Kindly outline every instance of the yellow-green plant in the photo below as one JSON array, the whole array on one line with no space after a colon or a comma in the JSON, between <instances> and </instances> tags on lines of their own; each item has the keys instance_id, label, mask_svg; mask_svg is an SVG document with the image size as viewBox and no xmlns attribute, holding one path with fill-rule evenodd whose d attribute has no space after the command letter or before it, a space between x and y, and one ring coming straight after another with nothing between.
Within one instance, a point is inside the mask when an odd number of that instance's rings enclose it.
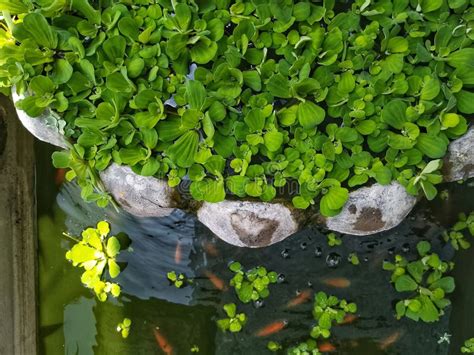
<instances>
[{"instance_id":1,"label":"yellow-green plant","mask_svg":"<svg viewBox=\"0 0 474 355\"><path fill-rule=\"evenodd\" d=\"M88 228L83 231L81 235L81 239L73 237L65 233L65 235L76 243L66 254L66 258L72 262L73 266L80 267L84 269L81 279L82 283L88 288L93 290L100 301L105 301L109 294L116 298L120 295L121 289L117 283L110 282L106 276L106 270L111 279L115 279L120 274L120 268L116 260L116 258L120 251L120 243L116 236L109 236L110 230L110 226L108 222L104 221L100 221L95 228Z\"/></svg>"}]
</instances>

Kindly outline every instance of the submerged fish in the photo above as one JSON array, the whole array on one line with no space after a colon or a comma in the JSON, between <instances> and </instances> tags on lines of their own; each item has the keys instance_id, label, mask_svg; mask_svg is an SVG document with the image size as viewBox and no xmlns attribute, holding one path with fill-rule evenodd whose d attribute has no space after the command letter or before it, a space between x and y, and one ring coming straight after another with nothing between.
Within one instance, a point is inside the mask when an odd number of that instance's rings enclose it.
<instances>
[{"instance_id":1,"label":"submerged fish","mask_svg":"<svg viewBox=\"0 0 474 355\"><path fill-rule=\"evenodd\" d=\"M173 355L174 351L173 348L166 338L160 333L159 328L160 327L156 327L153 331L154 331L154 335L157 343L162 351L167 355Z\"/></svg>"},{"instance_id":2,"label":"submerged fish","mask_svg":"<svg viewBox=\"0 0 474 355\"><path fill-rule=\"evenodd\" d=\"M67 169L59 168L55 170L55 183L58 187L59 186L63 184L65 180L65 176L67 172Z\"/></svg>"},{"instance_id":3,"label":"submerged fish","mask_svg":"<svg viewBox=\"0 0 474 355\"><path fill-rule=\"evenodd\" d=\"M336 347L332 344L328 342L321 343L323 344L318 345L318 348L320 352L332 352L336 351Z\"/></svg>"},{"instance_id":4,"label":"submerged fish","mask_svg":"<svg viewBox=\"0 0 474 355\"><path fill-rule=\"evenodd\" d=\"M181 245L180 241L178 241L176 247L175 251L174 260L176 264L180 264L182 259L182 256Z\"/></svg>"},{"instance_id":5,"label":"submerged fish","mask_svg":"<svg viewBox=\"0 0 474 355\"><path fill-rule=\"evenodd\" d=\"M385 350L387 349L397 342L400 338L402 334L403 333L399 330L396 331L387 337L380 340L379 343L379 347L381 350Z\"/></svg>"},{"instance_id":6,"label":"submerged fish","mask_svg":"<svg viewBox=\"0 0 474 355\"><path fill-rule=\"evenodd\" d=\"M287 326L288 322L287 320L280 320L271 323L257 331L255 335L259 337L264 337L277 333L282 330Z\"/></svg>"},{"instance_id":7,"label":"submerged fish","mask_svg":"<svg viewBox=\"0 0 474 355\"><path fill-rule=\"evenodd\" d=\"M301 292L294 298L287 303L287 308L291 308L297 306L306 302L311 298L312 291L310 289L306 289Z\"/></svg>"},{"instance_id":8,"label":"submerged fish","mask_svg":"<svg viewBox=\"0 0 474 355\"><path fill-rule=\"evenodd\" d=\"M203 243L203 248L206 253L207 254L213 257L217 257L220 255L219 251L215 245L216 244L206 241L204 242Z\"/></svg>"},{"instance_id":9,"label":"submerged fish","mask_svg":"<svg viewBox=\"0 0 474 355\"><path fill-rule=\"evenodd\" d=\"M227 290L227 286L224 280L223 280L213 273L209 271L205 270L204 273L204 274L210 281L213 284L215 288L221 291L223 291Z\"/></svg>"},{"instance_id":10,"label":"submerged fish","mask_svg":"<svg viewBox=\"0 0 474 355\"><path fill-rule=\"evenodd\" d=\"M342 325L346 325L354 323L358 318L358 316L353 314L346 314L342 322L338 324Z\"/></svg>"},{"instance_id":11,"label":"submerged fish","mask_svg":"<svg viewBox=\"0 0 474 355\"><path fill-rule=\"evenodd\" d=\"M323 279L322 281L325 285L330 286L336 288L347 288L351 285L351 281L346 278L345 278L339 277L341 278L333 278Z\"/></svg>"}]
</instances>

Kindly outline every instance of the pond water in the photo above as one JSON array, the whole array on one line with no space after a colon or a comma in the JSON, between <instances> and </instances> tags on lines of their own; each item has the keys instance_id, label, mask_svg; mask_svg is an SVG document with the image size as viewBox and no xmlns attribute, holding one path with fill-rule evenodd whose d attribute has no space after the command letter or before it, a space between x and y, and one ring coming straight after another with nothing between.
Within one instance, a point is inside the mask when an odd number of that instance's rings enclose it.
<instances>
[{"instance_id":1,"label":"pond water","mask_svg":"<svg viewBox=\"0 0 474 355\"><path fill-rule=\"evenodd\" d=\"M312 226L282 242L264 249L241 249L219 241L193 217L182 213L174 213L171 217L139 219L110 208L104 210L83 202L75 184L62 184L62 175L51 167L50 158L51 148L40 143L37 147L37 182L39 239L40 341L42 354L163 354L154 336L154 329L158 327L173 349L175 355L190 354L193 346L198 346L201 354L270 354L265 345L271 339L288 347L306 339L313 322L311 301L290 309L286 305L300 290L323 291L358 303L357 318L352 324L334 327L331 342L336 349L335 354L373 355L382 354L459 354L460 345L468 338L474 337L474 289L472 278L474 267L474 248L456 253L441 240L442 231L456 221L459 212L471 212L474 208L474 183L448 184L440 188L449 190L449 198L445 201L438 199L430 203L421 202L404 222L394 230L367 237L343 236L343 245L332 248L328 247L324 230ZM421 240L429 240L444 259L455 261L456 290L451 297L453 304L439 322L432 324L417 323L406 319L397 322L392 309L398 296L389 282L390 273L382 270L382 262L398 252L410 259L416 256L416 243ZM119 298L100 302L80 284L80 272L63 257L71 243L60 236L64 231L76 236L85 228L94 225L103 218L111 222L113 235L122 232L130 236L132 252L122 252L119 259L128 264L118 279L124 290ZM241 305L231 289L219 291L209 279L209 274L228 283L232 275L227 264L236 259L247 268L262 265L281 274L281 283L270 286L271 296L261 305ZM216 320L223 317L222 305L231 302L237 303L239 311L247 313L248 323L239 334L223 333L216 325ZM165 274L173 269L195 279L192 284L181 289L169 285ZM263 326L278 320L288 320L286 329L266 338L255 337L255 333ZM123 340L115 327L126 316L133 322L129 338ZM323 283L324 278L344 277L351 281L347 288L332 288ZM356 252L362 263L355 267L346 260L350 252ZM438 344L438 340L445 333L452 334L450 345L445 342ZM338 260L336 267L328 267L328 260ZM175 255L178 244L180 256Z\"/></svg>"}]
</instances>

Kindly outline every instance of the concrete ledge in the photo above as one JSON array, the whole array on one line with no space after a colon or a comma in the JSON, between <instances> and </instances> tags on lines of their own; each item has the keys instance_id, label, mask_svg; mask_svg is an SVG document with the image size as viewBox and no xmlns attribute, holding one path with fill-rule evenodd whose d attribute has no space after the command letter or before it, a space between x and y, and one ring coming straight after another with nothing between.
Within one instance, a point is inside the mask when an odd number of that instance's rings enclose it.
<instances>
[{"instance_id":1,"label":"concrete ledge","mask_svg":"<svg viewBox=\"0 0 474 355\"><path fill-rule=\"evenodd\" d=\"M9 99L0 95L0 247L0 314L2 318L2 324L0 328L0 354L17 355L34 355L38 353L37 308L37 259L35 186L34 182L35 162L32 136L22 126L16 115L15 110Z\"/></svg>"}]
</instances>

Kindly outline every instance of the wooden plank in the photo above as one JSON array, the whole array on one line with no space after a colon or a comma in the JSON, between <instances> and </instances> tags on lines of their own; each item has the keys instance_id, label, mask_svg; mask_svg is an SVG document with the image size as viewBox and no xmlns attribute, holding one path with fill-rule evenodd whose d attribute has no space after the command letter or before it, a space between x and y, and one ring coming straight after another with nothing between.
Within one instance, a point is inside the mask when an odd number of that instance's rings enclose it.
<instances>
[{"instance_id":1,"label":"wooden plank","mask_svg":"<svg viewBox=\"0 0 474 355\"><path fill-rule=\"evenodd\" d=\"M2 323L0 327L0 354L17 355L33 355L38 353L37 280L37 245L35 183L35 162L32 136L22 127L20 122L17 118L12 103L5 97L0 95L0 246L0 314L2 318Z\"/></svg>"}]
</instances>

